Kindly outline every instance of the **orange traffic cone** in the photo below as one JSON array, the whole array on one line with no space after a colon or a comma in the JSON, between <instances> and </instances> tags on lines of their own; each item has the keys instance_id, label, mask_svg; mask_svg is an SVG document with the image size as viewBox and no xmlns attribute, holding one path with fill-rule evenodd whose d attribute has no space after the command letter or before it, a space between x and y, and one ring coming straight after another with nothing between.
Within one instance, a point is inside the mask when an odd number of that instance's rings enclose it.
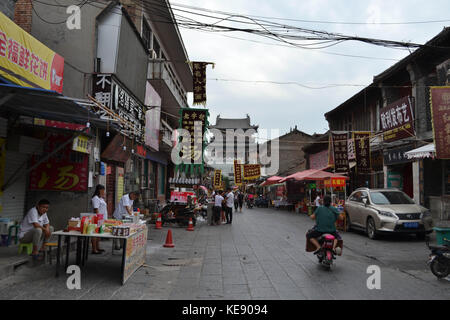
<instances>
[{"instance_id":1,"label":"orange traffic cone","mask_svg":"<svg viewBox=\"0 0 450 320\"><path fill-rule=\"evenodd\" d=\"M164 247L173 248L174 246L172 239L172 233L170 228L168 231L168 233L166 239L166 243L162 246Z\"/></svg>"},{"instance_id":2,"label":"orange traffic cone","mask_svg":"<svg viewBox=\"0 0 450 320\"><path fill-rule=\"evenodd\" d=\"M162 226L161 213L160 213L156 221L155 229L162 229Z\"/></svg>"},{"instance_id":3,"label":"orange traffic cone","mask_svg":"<svg viewBox=\"0 0 450 320\"><path fill-rule=\"evenodd\" d=\"M189 221L188 228L185 230L190 231L194 231L194 228L192 218L189 218Z\"/></svg>"}]
</instances>

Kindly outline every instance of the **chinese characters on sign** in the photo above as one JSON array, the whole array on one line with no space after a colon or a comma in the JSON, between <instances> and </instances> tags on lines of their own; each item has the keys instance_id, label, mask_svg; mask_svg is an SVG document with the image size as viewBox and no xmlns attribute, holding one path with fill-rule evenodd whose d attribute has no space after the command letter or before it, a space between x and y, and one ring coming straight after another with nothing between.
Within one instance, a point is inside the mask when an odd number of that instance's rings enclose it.
<instances>
[{"instance_id":1,"label":"chinese characters on sign","mask_svg":"<svg viewBox=\"0 0 450 320\"><path fill-rule=\"evenodd\" d=\"M88 137L81 135L80 135L73 140L72 150L74 151L90 154L90 150L91 148L90 144L90 140Z\"/></svg>"},{"instance_id":2,"label":"chinese characters on sign","mask_svg":"<svg viewBox=\"0 0 450 320\"><path fill-rule=\"evenodd\" d=\"M338 172L346 173L349 171L348 152L347 148L348 146L347 137L347 133L342 133L338 134L336 133L332 133L332 145L334 153L334 161L335 171Z\"/></svg>"},{"instance_id":3,"label":"chinese characters on sign","mask_svg":"<svg viewBox=\"0 0 450 320\"><path fill-rule=\"evenodd\" d=\"M243 165L244 177L244 179L248 180L252 180L257 179L260 177L260 165L258 164L245 164L247 165Z\"/></svg>"},{"instance_id":4,"label":"chinese characters on sign","mask_svg":"<svg viewBox=\"0 0 450 320\"><path fill-rule=\"evenodd\" d=\"M346 181L345 178L329 178L331 179L324 180L324 187L343 187L346 185Z\"/></svg>"},{"instance_id":5,"label":"chinese characters on sign","mask_svg":"<svg viewBox=\"0 0 450 320\"><path fill-rule=\"evenodd\" d=\"M431 107L433 131L436 154L436 159L450 159L450 87L431 87L430 92L431 100L430 107Z\"/></svg>"},{"instance_id":6,"label":"chinese characters on sign","mask_svg":"<svg viewBox=\"0 0 450 320\"><path fill-rule=\"evenodd\" d=\"M387 165L391 165L409 162L412 161L406 157L405 154L408 151L412 150L412 146L408 145L409 146L405 146L389 150L385 150L383 155L384 159L384 164Z\"/></svg>"},{"instance_id":7,"label":"chinese characters on sign","mask_svg":"<svg viewBox=\"0 0 450 320\"><path fill-rule=\"evenodd\" d=\"M145 263L146 250L147 238L147 227L144 229L139 231L126 239L126 254L123 275L122 284L124 284L135 271Z\"/></svg>"},{"instance_id":8,"label":"chinese characters on sign","mask_svg":"<svg viewBox=\"0 0 450 320\"><path fill-rule=\"evenodd\" d=\"M83 153L72 151L72 147L69 143L67 146L41 164L30 173L30 190L46 190L69 191L87 191L88 181L88 155ZM51 152L70 138L70 136L57 134L48 133L49 137L44 146L44 156ZM39 161L39 156L33 156L31 162L31 167Z\"/></svg>"},{"instance_id":9,"label":"chinese characters on sign","mask_svg":"<svg viewBox=\"0 0 450 320\"><path fill-rule=\"evenodd\" d=\"M193 86L194 90L193 95L193 105L206 105L206 67L208 64L212 64L214 69L214 64L206 62L192 62L193 74Z\"/></svg>"},{"instance_id":10,"label":"chinese characters on sign","mask_svg":"<svg viewBox=\"0 0 450 320\"><path fill-rule=\"evenodd\" d=\"M414 123L414 119L412 110L412 106L411 97L405 97L401 99L380 110L380 115L381 129L383 132L383 141L393 141L409 137L415 136Z\"/></svg>"},{"instance_id":11,"label":"chinese characters on sign","mask_svg":"<svg viewBox=\"0 0 450 320\"><path fill-rule=\"evenodd\" d=\"M214 178L213 182L214 182L213 184L215 188L220 188L222 184L221 178L222 180L222 175L221 170L215 170L214 173Z\"/></svg>"},{"instance_id":12,"label":"chinese characters on sign","mask_svg":"<svg viewBox=\"0 0 450 320\"><path fill-rule=\"evenodd\" d=\"M238 186L242 184L242 174L241 165L238 160L234 160L234 176L235 184L238 185Z\"/></svg>"},{"instance_id":13,"label":"chinese characters on sign","mask_svg":"<svg viewBox=\"0 0 450 320\"><path fill-rule=\"evenodd\" d=\"M353 137L355 149L356 163L357 161L356 168L356 172L359 174L369 174L371 171L370 145L370 132L354 132Z\"/></svg>"},{"instance_id":14,"label":"chinese characters on sign","mask_svg":"<svg viewBox=\"0 0 450 320\"><path fill-rule=\"evenodd\" d=\"M93 89L94 99L110 109L123 119L131 123L133 127L133 129L138 141L144 142L145 114L145 107L140 103L118 83L113 78L110 74L94 74ZM110 117L103 111L98 109L97 114L103 117Z\"/></svg>"},{"instance_id":15,"label":"chinese characters on sign","mask_svg":"<svg viewBox=\"0 0 450 320\"><path fill-rule=\"evenodd\" d=\"M0 11L0 69L4 71L4 77L22 86L52 90L62 93L63 81L64 59L27 33L2 13Z\"/></svg>"},{"instance_id":16,"label":"chinese characters on sign","mask_svg":"<svg viewBox=\"0 0 450 320\"><path fill-rule=\"evenodd\" d=\"M188 148L184 147L182 150L182 154L183 163L203 163L203 155L204 143L203 135L206 130L207 109L182 109L181 128L189 131L190 135L191 142L190 147L191 151L189 154Z\"/></svg>"}]
</instances>

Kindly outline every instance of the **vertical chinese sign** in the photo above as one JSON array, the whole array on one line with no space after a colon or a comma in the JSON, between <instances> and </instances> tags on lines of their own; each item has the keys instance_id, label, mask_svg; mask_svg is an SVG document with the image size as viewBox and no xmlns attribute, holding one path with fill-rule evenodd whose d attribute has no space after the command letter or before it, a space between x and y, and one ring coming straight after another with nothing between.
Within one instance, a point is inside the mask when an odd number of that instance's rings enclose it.
<instances>
[{"instance_id":1,"label":"vertical chinese sign","mask_svg":"<svg viewBox=\"0 0 450 320\"><path fill-rule=\"evenodd\" d=\"M398 100L384 108L380 109L380 115L381 129L383 132L383 140L388 142L415 136L414 123L414 119L413 115L412 106L413 106L411 97L408 96Z\"/></svg>"},{"instance_id":2,"label":"vertical chinese sign","mask_svg":"<svg viewBox=\"0 0 450 320\"><path fill-rule=\"evenodd\" d=\"M371 168L370 145L370 132L353 132L353 137L355 149L356 163L356 172L359 174L367 174L371 173Z\"/></svg>"},{"instance_id":3,"label":"vertical chinese sign","mask_svg":"<svg viewBox=\"0 0 450 320\"><path fill-rule=\"evenodd\" d=\"M241 165L238 160L234 160L234 180L236 185L238 186L242 185L242 169Z\"/></svg>"},{"instance_id":4,"label":"vertical chinese sign","mask_svg":"<svg viewBox=\"0 0 450 320\"><path fill-rule=\"evenodd\" d=\"M204 160L205 138L205 133L209 125L208 118L210 112L206 109L198 109L186 108L180 110L180 128L188 131L190 139L190 144L188 145L184 143L182 145L183 147L181 151L182 153L181 159L182 163L177 166L176 170L187 172L191 172L193 174L197 171L204 172Z\"/></svg>"},{"instance_id":5,"label":"vertical chinese sign","mask_svg":"<svg viewBox=\"0 0 450 320\"><path fill-rule=\"evenodd\" d=\"M331 133L332 141L332 145L334 158L334 162L335 172L347 173L349 172L348 149L347 133Z\"/></svg>"},{"instance_id":6,"label":"vertical chinese sign","mask_svg":"<svg viewBox=\"0 0 450 320\"><path fill-rule=\"evenodd\" d=\"M193 105L201 105L206 106L206 97L207 99L206 90L206 67L208 64L212 64L214 69L214 64L206 62L193 62L191 63L193 70L193 86L194 90L193 95Z\"/></svg>"},{"instance_id":7,"label":"vertical chinese sign","mask_svg":"<svg viewBox=\"0 0 450 320\"><path fill-rule=\"evenodd\" d=\"M221 170L215 170L214 173L214 178L213 182L214 188L219 189L222 185L222 174Z\"/></svg>"},{"instance_id":8,"label":"vertical chinese sign","mask_svg":"<svg viewBox=\"0 0 450 320\"><path fill-rule=\"evenodd\" d=\"M437 159L450 159L450 86L444 87L430 87L430 103L432 118L433 134Z\"/></svg>"},{"instance_id":9,"label":"vertical chinese sign","mask_svg":"<svg viewBox=\"0 0 450 320\"><path fill-rule=\"evenodd\" d=\"M244 179L247 180L252 180L257 179L259 178L261 173L260 170L260 165L258 164L246 164L248 165L244 165L244 170L243 168L244 174Z\"/></svg>"},{"instance_id":10,"label":"vertical chinese sign","mask_svg":"<svg viewBox=\"0 0 450 320\"><path fill-rule=\"evenodd\" d=\"M29 186L30 190L43 190L66 191L87 191L88 183L88 155L84 153L78 152L72 150L72 144L68 145L51 157L46 161L42 163L30 173L30 181ZM67 135L48 133L48 138L44 146L44 155L51 153L56 148L71 138ZM31 166L35 165L39 160L39 156L34 155L31 160Z\"/></svg>"}]
</instances>

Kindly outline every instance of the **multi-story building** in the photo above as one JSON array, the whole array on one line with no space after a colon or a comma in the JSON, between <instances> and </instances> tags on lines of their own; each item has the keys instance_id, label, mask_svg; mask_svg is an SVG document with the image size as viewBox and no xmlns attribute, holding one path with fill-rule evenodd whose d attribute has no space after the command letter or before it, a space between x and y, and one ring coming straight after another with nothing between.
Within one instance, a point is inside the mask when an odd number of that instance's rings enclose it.
<instances>
[{"instance_id":1,"label":"multi-story building","mask_svg":"<svg viewBox=\"0 0 450 320\"><path fill-rule=\"evenodd\" d=\"M43 44L64 58L64 82L61 90L66 100L85 110L82 117L75 118L76 114L65 113L65 121L91 126L88 137L88 161L83 167L86 183L81 190L69 189L64 192L55 192L55 188L40 184L30 188L30 175L24 178L21 185L13 189L26 195L26 200L20 211L20 215L40 198L48 198L53 205L49 215L56 227L63 227L69 218L91 210L90 201L93 189L97 183L106 184L108 209L111 215L116 204L124 193L134 190L141 190L145 206L153 200L164 200L168 194L168 179L174 169L169 157L172 146L171 133L178 125L179 109L187 107L187 92L192 92L192 72L184 44L168 1L161 0L154 3L158 8L158 14L143 2L135 1L104 1L86 2L81 5L79 1L64 1L48 0L41 2L26 0L18 0L15 4L14 21L28 33ZM31 119L32 127L29 137L42 142L45 135L53 130L52 136L62 137L75 131L35 126L37 119ZM79 27L69 28L66 22L70 15L65 12L69 5L80 6L72 13L80 22ZM29 161L30 156L25 154L19 162ZM33 118L45 118L45 114L39 114ZM58 168L48 168L50 174ZM78 152L67 151L73 156Z\"/></svg>"},{"instance_id":2,"label":"multi-story building","mask_svg":"<svg viewBox=\"0 0 450 320\"><path fill-rule=\"evenodd\" d=\"M430 87L447 85L450 66L450 54L448 50L450 43L450 27L445 29L420 48L374 78L373 83L334 109L325 114L331 131L368 131L372 132L371 149L372 175L358 175L353 172L352 181L353 189L359 186L384 187L396 187L401 189L413 198L416 202L431 208L434 217L447 219L450 206L450 161L445 159L435 159L433 142L432 121L430 103ZM431 147L430 152L424 152L420 158L408 158L405 153L427 144Z\"/></svg>"}]
</instances>

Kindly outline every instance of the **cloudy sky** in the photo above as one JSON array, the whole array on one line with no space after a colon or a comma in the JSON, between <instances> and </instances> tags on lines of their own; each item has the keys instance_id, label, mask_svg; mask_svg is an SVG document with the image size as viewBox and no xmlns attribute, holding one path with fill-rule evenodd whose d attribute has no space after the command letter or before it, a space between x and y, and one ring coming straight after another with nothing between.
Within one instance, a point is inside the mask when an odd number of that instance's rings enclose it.
<instances>
[{"instance_id":1,"label":"cloudy sky","mask_svg":"<svg viewBox=\"0 0 450 320\"><path fill-rule=\"evenodd\" d=\"M310 134L324 132L329 128L323 114L334 108L362 89L362 85L369 85L374 77L410 53L406 50L391 49L355 42L346 42L326 49L310 50L277 46L269 39L243 33L220 33L202 32L180 28L190 61L210 61L216 63L215 70L208 66L207 75L208 108L211 114L211 122L215 123L216 115L227 118L244 117L250 115L252 123L266 129L279 129L282 135L297 124L298 129ZM372 0L368 1L352 0L338 1L332 0L177 0L171 2L175 7L179 4L248 15L307 20L343 22L360 22L369 24L343 24L278 21L286 24L355 36L424 43L440 32L445 25L450 26L450 2L446 0L421 1L415 0ZM349 85L323 89L309 89L296 85L283 85L216 80L215 79L259 81L293 82L314 87L319 87L334 84L344 84ZM446 23L384 24L389 23L446 20ZM329 52L379 58L372 59L345 57L334 55ZM198 16L191 16L197 20L211 22ZM265 43L258 43L229 37L236 37Z\"/></svg>"}]
</instances>

